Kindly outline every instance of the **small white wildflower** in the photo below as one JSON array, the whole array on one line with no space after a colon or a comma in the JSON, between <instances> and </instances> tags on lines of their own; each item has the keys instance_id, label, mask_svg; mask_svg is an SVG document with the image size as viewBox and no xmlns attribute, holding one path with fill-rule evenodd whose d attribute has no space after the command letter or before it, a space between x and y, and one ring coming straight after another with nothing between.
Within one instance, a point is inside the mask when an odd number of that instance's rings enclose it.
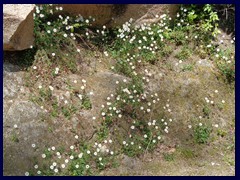
<instances>
[{"instance_id":1,"label":"small white wildflower","mask_svg":"<svg viewBox=\"0 0 240 180\"><path fill-rule=\"evenodd\" d=\"M225 103L225 100L222 100L222 103Z\"/></svg>"},{"instance_id":2,"label":"small white wildflower","mask_svg":"<svg viewBox=\"0 0 240 180\"><path fill-rule=\"evenodd\" d=\"M25 172L25 176L29 176L29 172Z\"/></svg>"},{"instance_id":3,"label":"small white wildflower","mask_svg":"<svg viewBox=\"0 0 240 180\"><path fill-rule=\"evenodd\" d=\"M67 37L67 36L66 32L63 36L66 37Z\"/></svg>"},{"instance_id":4,"label":"small white wildflower","mask_svg":"<svg viewBox=\"0 0 240 180\"><path fill-rule=\"evenodd\" d=\"M74 166L78 169L79 167L78 163L77 165Z\"/></svg>"},{"instance_id":5,"label":"small white wildflower","mask_svg":"<svg viewBox=\"0 0 240 180\"><path fill-rule=\"evenodd\" d=\"M37 146L34 144L32 144L32 148L35 148Z\"/></svg>"},{"instance_id":6,"label":"small white wildflower","mask_svg":"<svg viewBox=\"0 0 240 180\"><path fill-rule=\"evenodd\" d=\"M80 153L78 156L78 158L82 158L83 154L84 153Z\"/></svg>"},{"instance_id":7,"label":"small white wildflower","mask_svg":"<svg viewBox=\"0 0 240 180\"><path fill-rule=\"evenodd\" d=\"M36 70L38 68L36 66L32 66L34 67L32 68Z\"/></svg>"},{"instance_id":8,"label":"small white wildflower","mask_svg":"<svg viewBox=\"0 0 240 180\"><path fill-rule=\"evenodd\" d=\"M70 161L67 159L65 159L65 163L68 163Z\"/></svg>"},{"instance_id":9,"label":"small white wildflower","mask_svg":"<svg viewBox=\"0 0 240 180\"><path fill-rule=\"evenodd\" d=\"M72 155L69 157L72 161L74 158L74 156Z\"/></svg>"},{"instance_id":10,"label":"small white wildflower","mask_svg":"<svg viewBox=\"0 0 240 180\"><path fill-rule=\"evenodd\" d=\"M58 173L58 169L57 168L53 170L55 171L53 172Z\"/></svg>"},{"instance_id":11,"label":"small white wildflower","mask_svg":"<svg viewBox=\"0 0 240 180\"><path fill-rule=\"evenodd\" d=\"M71 147L70 145L70 149L73 150L74 148L73 144Z\"/></svg>"},{"instance_id":12,"label":"small white wildflower","mask_svg":"<svg viewBox=\"0 0 240 180\"><path fill-rule=\"evenodd\" d=\"M192 125L188 125L188 128L191 129L192 127Z\"/></svg>"},{"instance_id":13,"label":"small white wildflower","mask_svg":"<svg viewBox=\"0 0 240 180\"><path fill-rule=\"evenodd\" d=\"M145 133L144 138L147 138L147 135Z\"/></svg>"},{"instance_id":14,"label":"small white wildflower","mask_svg":"<svg viewBox=\"0 0 240 180\"><path fill-rule=\"evenodd\" d=\"M55 89L51 86L49 86L49 89L52 91Z\"/></svg>"},{"instance_id":15,"label":"small white wildflower","mask_svg":"<svg viewBox=\"0 0 240 180\"><path fill-rule=\"evenodd\" d=\"M92 153L88 150L87 153L88 154Z\"/></svg>"},{"instance_id":16,"label":"small white wildflower","mask_svg":"<svg viewBox=\"0 0 240 180\"><path fill-rule=\"evenodd\" d=\"M199 123L199 126L202 126L202 123Z\"/></svg>"},{"instance_id":17,"label":"small white wildflower","mask_svg":"<svg viewBox=\"0 0 240 180\"><path fill-rule=\"evenodd\" d=\"M53 145L51 149L54 151L55 149L55 147Z\"/></svg>"},{"instance_id":18,"label":"small white wildflower","mask_svg":"<svg viewBox=\"0 0 240 180\"><path fill-rule=\"evenodd\" d=\"M46 158L46 154L42 154L42 158Z\"/></svg>"},{"instance_id":19,"label":"small white wildflower","mask_svg":"<svg viewBox=\"0 0 240 180\"><path fill-rule=\"evenodd\" d=\"M38 169L38 165L34 165L34 168L37 169Z\"/></svg>"},{"instance_id":20,"label":"small white wildflower","mask_svg":"<svg viewBox=\"0 0 240 180\"><path fill-rule=\"evenodd\" d=\"M86 169L89 169L90 166L88 165L86 165Z\"/></svg>"},{"instance_id":21,"label":"small white wildflower","mask_svg":"<svg viewBox=\"0 0 240 180\"><path fill-rule=\"evenodd\" d=\"M17 124L14 124L14 128L17 128L18 127Z\"/></svg>"}]
</instances>

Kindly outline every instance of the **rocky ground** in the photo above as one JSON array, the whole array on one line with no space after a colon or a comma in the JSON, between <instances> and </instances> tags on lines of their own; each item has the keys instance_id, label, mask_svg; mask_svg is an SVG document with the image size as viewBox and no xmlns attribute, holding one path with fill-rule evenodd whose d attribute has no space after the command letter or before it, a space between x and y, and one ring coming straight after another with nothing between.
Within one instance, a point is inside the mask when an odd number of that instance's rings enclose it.
<instances>
[{"instance_id":1,"label":"rocky ground","mask_svg":"<svg viewBox=\"0 0 240 180\"><path fill-rule=\"evenodd\" d=\"M170 132L167 136L164 145L160 144L153 152L149 152L144 154L138 158L131 158L124 155L120 157L120 165L116 168L112 168L102 171L100 175L235 175L235 142L234 138L235 130L235 94L233 86L226 83L213 62L207 59L202 59L197 56L193 56L187 61L177 65L178 61L174 55L178 50L177 48L167 60L157 62L157 64L147 67L153 75L147 87L152 91L158 92L160 97L159 109L164 107L167 101L170 105L172 110L171 115L174 122L170 128ZM89 82L87 89L92 92L90 99L93 109L77 111L68 121L63 118L51 119L47 107L42 107L31 101L30 97L32 93L26 85L26 71L16 64L11 62L18 61L18 55L13 53L7 53L4 59L4 85L3 89L4 107L4 175L23 175L25 171L32 167L39 158L42 152L46 147L57 146L70 146L74 141L73 132L78 131L81 138L90 140L100 122L92 120L93 115L99 112L108 95L116 89L116 81L122 81L125 77L121 75L113 73L108 69L113 60L107 58L103 58L92 60L96 57L86 55L84 61L86 65L84 67L84 73L71 74L66 77L60 76L54 87L61 84L65 80L80 80L84 78ZM206 96L215 102L211 107L211 122L213 129L210 142L206 145L198 145L192 141L191 129L187 126L194 123L192 121L202 114L202 105L205 101ZM63 96L67 99L63 86L56 92L55 96ZM193 69L187 71L183 71L183 67L187 64L193 64ZM77 83L72 86L81 86Z\"/></svg>"}]
</instances>

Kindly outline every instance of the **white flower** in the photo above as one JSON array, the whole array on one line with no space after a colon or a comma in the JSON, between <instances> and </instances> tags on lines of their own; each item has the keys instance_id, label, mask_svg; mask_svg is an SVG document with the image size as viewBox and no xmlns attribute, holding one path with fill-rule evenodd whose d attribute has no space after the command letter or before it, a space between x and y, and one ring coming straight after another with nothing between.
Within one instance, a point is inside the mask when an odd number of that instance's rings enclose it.
<instances>
[{"instance_id":1,"label":"white flower","mask_svg":"<svg viewBox=\"0 0 240 180\"><path fill-rule=\"evenodd\" d=\"M60 156L60 152L57 152L56 155L59 156Z\"/></svg>"},{"instance_id":2,"label":"white flower","mask_svg":"<svg viewBox=\"0 0 240 180\"><path fill-rule=\"evenodd\" d=\"M108 57L109 56L107 51L104 51L104 55Z\"/></svg>"},{"instance_id":3,"label":"white flower","mask_svg":"<svg viewBox=\"0 0 240 180\"><path fill-rule=\"evenodd\" d=\"M57 28L56 30L54 27L53 32L57 32Z\"/></svg>"},{"instance_id":4,"label":"white flower","mask_svg":"<svg viewBox=\"0 0 240 180\"><path fill-rule=\"evenodd\" d=\"M77 80L72 81L76 84L77 82Z\"/></svg>"},{"instance_id":5,"label":"white flower","mask_svg":"<svg viewBox=\"0 0 240 180\"><path fill-rule=\"evenodd\" d=\"M88 150L87 153L88 154L92 153Z\"/></svg>"},{"instance_id":6,"label":"white flower","mask_svg":"<svg viewBox=\"0 0 240 180\"><path fill-rule=\"evenodd\" d=\"M32 147L35 148L37 146L34 144L32 144Z\"/></svg>"},{"instance_id":7,"label":"white flower","mask_svg":"<svg viewBox=\"0 0 240 180\"><path fill-rule=\"evenodd\" d=\"M188 128L191 129L192 127L192 125L188 125Z\"/></svg>"},{"instance_id":8,"label":"white flower","mask_svg":"<svg viewBox=\"0 0 240 180\"><path fill-rule=\"evenodd\" d=\"M131 129L134 129L135 127L136 126L131 126Z\"/></svg>"},{"instance_id":9,"label":"white flower","mask_svg":"<svg viewBox=\"0 0 240 180\"><path fill-rule=\"evenodd\" d=\"M46 158L46 154L42 154L42 158Z\"/></svg>"},{"instance_id":10,"label":"white flower","mask_svg":"<svg viewBox=\"0 0 240 180\"><path fill-rule=\"evenodd\" d=\"M44 14L40 14L40 17L43 18L44 16Z\"/></svg>"},{"instance_id":11,"label":"white flower","mask_svg":"<svg viewBox=\"0 0 240 180\"><path fill-rule=\"evenodd\" d=\"M53 58L55 55L55 53L52 53Z\"/></svg>"},{"instance_id":12,"label":"white flower","mask_svg":"<svg viewBox=\"0 0 240 180\"><path fill-rule=\"evenodd\" d=\"M124 146L126 143L126 141L123 141Z\"/></svg>"},{"instance_id":13,"label":"white flower","mask_svg":"<svg viewBox=\"0 0 240 180\"><path fill-rule=\"evenodd\" d=\"M41 171L37 171L37 174L41 174Z\"/></svg>"},{"instance_id":14,"label":"white flower","mask_svg":"<svg viewBox=\"0 0 240 180\"><path fill-rule=\"evenodd\" d=\"M112 143L112 140L110 138L109 143Z\"/></svg>"},{"instance_id":15,"label":"white flower","mask_svg":"<svg viewBox=\"0 0 240 180\"><path fill-rule=\"evenodd\" d=\"M49 89L52 91L55 89L51 86L49 86Z\"/></svg>"},{"instance_id":16,"label":"white flower","mask_svg":"<svg viewBox=\"0 0 240 180\"><path fill-rule=\"evenodd\" d=\"M99 157L99 161L103 160L102 159L102 157Z\"/></svg>"},{"instance_id":17,"label":"white flower","mask_svg":"<svg viewBox=\"0 0 240 180\"><path fill-rule=\"evenodd\" d=\"M64 9L61 7L59 7L59 10L62 11Z\"/></svg>"},{"instance_id":18,"label":"white flower","mask_svg":"<svg viewBox=\"0 0 240 180\"><path fill-rule=\"evenodd\" d=\"M89 20L87 19L84 21L87 23L89 23Z\"/></svg>"},{"instance_id":19,"label":"white flower","mask_svg":"<svg viewBox=\"0 0 240 180\"><path fill-rule=\"evenodd\" d=\"M88 165L86 165L86 169L89 169L90 166Z\"/></svg>"},{"instance_id":20,"label":"white flower","mask_svg":"<svg viewBox=\"0 0 240 180\"><path fill-rule=\"evenodd\" d=\"M70 157L71 160L75 158L74 157L72 154Z\"/></svg>"},{"instance_id":21,"label":"white flower","mask_svg":"<svg viewBox=\"0 0 240 180\"><path fill-rule=\"evenodd\" d=\"M58 169L57 168L53 170L55 171L53 172L58 173Z\"/></svg>"},{"instance_id":22,"label":"white flower","mask_svg":"<svg viewBox=\"0 0 240 180\"><path fill-rule=\"evenodd\" d=\"M17 124L14 124L14 128L17 128L18 127Z\"/></svg>"},{"instance_id":23,"label":"white flower","mask_svg":"<svg viewBox=\"0 0 240 180\"><path fill-rule=\"evenodd\" d=\"M54 161L52 165L55 166L58 164L55 162Z\"/></svg>"},{"instance_id":24,"label":"white flower","mask_svg":"<svg viewBox=\"0 0 240 180\"><path fill-rule=\"evenodd\" d=\"M47 22L47 25L51 25L51 22Z\"/></svg>"},{"instance_id":25,"label":"white flower","mask_svg":"<svg viewBox=\"0 0 240 180\"><path fill-rule=\"evenodd\" d=\"M217 124L215 124L214 127L218 128L220 126Z\"/></svg>"},{"instance_id":26,"label":"white flower","mask_svg":"<svg viewBox=\"0 0 240 180\"><path fill-rule=\"evenodd\" d=\"M213 91L216 93L218 93L218 90Z\"/></svg>"},{"instance_id":27,"label":"white flower","mask_svg":"<svg viewBox=\"0 0 240 180\"><path fill-rule=\"evenodd\" d=\"M80 153L78 156L78 158L82 158L83 154L84 153Z\"/></svg>"},{"instance_id":28,"label":"white flower","mask_svg":"<svg viewBox=\"0 0 240 180\"><path fill-rule=\"evenodd\" d=\"M94 155L97 156L97 152L94 152Z\"/></svg>"},{"instance_id":29,"label":"white flower","mask_svg":"<svg viewBox=\"0 0 240 180\"><path fill-rule=\"evenodd\" d=\"M63 36L66 37L67 37L67 36L66 32Z\"/></svg>"},{"instance_id":30,"label":"white flower","mask_svg":"<svg viewBox=\"0 0 240 180\"><path fill-rule=\"evenodd\" d=\"M71 147L70 145L70 149L73 150L74 148L73 144Z\"/></svg>"},{"instance_id":31,"label":"white flower","mask_svg":"<svg viewBox=\"0 0 240 180\"><path fill-rule=\"evenodd\" d=\"M74 166L78 169L79 167L78 163L77 165Z\"/></svg>"},{"instance_id":32,"label":"white flower","mask_svg":"<svg viewBox=\"0 0 240 180\"><path fill-rule=\"evenodd\" d=\"M199 123L199 126L202 126L202 123Z\"/></svg>"},{"instance_id":33,"label":"white flower","mask_svg":"<svg viewBox=\"0 0 240 180\"><path fill-rule=\"evenodd\" d=\"M35 66L33 66L33 69L37 69L37 67Z\"/></svg>"},{"instance_id":34,"label":"white flower","mask_svg":"<svg viewBox=\"0 0 240 180\"><path fill-rule=\"evenodd\" d=\"M160 136L157 137L159 141L161 138Z\"/></svg>"},{"instance_id":35,"label":"white flower","mask_svg":"<svg viewBox=\"0 0 240 180\"><path fill-rule=\"evenodd\" d=\"M112 151L109 153L112 155L115 153Z\"/></svg>"},{"instance_id":36,"label":"white flower","mask_svg":"<svg viewBox=\"0 0 240 180\"><path fill-rule=\"evenodd\" d=\"M67 159L65 159L65 163L68 163L70 161Z\"/></svg>"},{"instance_id":37,"label":"white flower","mask_svg":"<svg viewBox=\"0 0 240 180\"><path fill-rule=\"evenodd\" d=\"M225 103L225 100L222 100L222 103Z\"/></svg>"},{"instance_id":38,"label":"white flower","mask_svg":"<svg viewBox=\"0 0 240 180\"><path fill-rule=\"evenodd\" d=\"M25 176L29 176L29 172L25 172Z\"/></svg>"},{"instance_id":39,"label":"white flower","mask_svg":"<svg viewBox=\"0 0 240 180\"><path fill-rule=\"evenodd\" d=\"M144 138L147 138L147 135L145 133Z\"/></svg>"},{"instance_id":40,"label":"white flower","mask_svg":"<svg viewBox=\"0 0 240 180\"><path fill-rule=\"evenodd\" d=\"M80 49L76 49L78 50L76 51L80 53Z\"/></svg>"},{"instance_id":41,"label":"white flower","mask_svg":"<svg viewBox=\"0 0 240 180\"><path fill-rule=\"evenodd\" d=\"M50 169L54 169L54 166L52 165L51 164Z\"/></svg>"},{"instance_id":42,"label":"white flower","mask_svg":"<svg viewBox=\"0 0 240 180\"><path fill-rule=\"evenodd\" d=\"M64 170L65 167L65 164L61 164L61 166Z\"/></svg>"},{"instance_id":43,"label":"white flower","mask_svg":"<svg viewBox=\"0 0 240 180\"><path fill-rule=\"evenodd\" d=\"M54 151L55 149L54 145L51 149Z\"/></svg>"}]
</instances>

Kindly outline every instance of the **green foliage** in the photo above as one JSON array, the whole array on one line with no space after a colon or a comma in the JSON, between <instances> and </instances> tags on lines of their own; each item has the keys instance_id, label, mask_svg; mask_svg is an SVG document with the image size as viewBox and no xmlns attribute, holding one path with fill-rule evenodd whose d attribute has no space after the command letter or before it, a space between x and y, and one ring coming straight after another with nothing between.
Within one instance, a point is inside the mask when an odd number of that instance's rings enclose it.
<instances>
[{"instance_id":1,"label":"green foliage","mask_svg":"<svg viewBox=\"0 0 240 180\"><path fill-rule=\"evenodd\" d=\"M203 126L198 125L194 130L194 137L195 141L199 144L202 144L207 143L211 133L211 128L206 125L201 125Z\"/></svg>"},{"instance_id":2,"label":"green foliage","mask_svg":"<svg viewBox=\"0 0 240 180\"><path fill-rule=\"evenodd\" d=\"M192 53L190 49L188 48L190 47L184 46L183 47L179 53L174 56L180 60L186 60L190 57Z\"/></svg>"},{"instance_id":3,"label":"green foliage","mask_svg":"<svg viewBox=\"0 0 240 180\"><path fill-rule=\"evenodd\" d=\"M163 157L165 161L174 161L174 154L172 153L163 153Z\"/></svg>"},{"instance_id":4,"label":"green foliage","mask_svg":"<svg viewBox=\"0 0 240 180\"><path fill-rule=\"evenodd\" d=\"M18 143L19 142L19 138L18 138L16 133L13 133L11 137L11 140L14 142Z\"/></svg>"},{"instance_id":5,"label":"green foliage","mask_svg":"<svg viewBox=\"0 0 240 180\"><path fill-rule=\"evenodd\" d=\"M92 105L90 99L87 95L84 95L82 99L82 103L81 107L84 109L88 110L92 108Z\"/></svg>"},{"instance_id":6,"label":"green foliage","mask_svg":"<svg viewBox=\"0 0 240 180\"><path fill-rule=\"evenodd\" d=\"M182 68L182 70L183 72L188 71L192 71L194 67L192 64L186 64L188 65L184 65Z\"/></svg>"},{"instance_id":7,"label":"green foliage","mask_svg":"<svg viewBox=\"0 0 240 180\"><path fill-rule=\"evenodd\" d=\"M204 116L209 118L210 112L211 114L211 108L210 110L209 106L205 105L203 109Z\"/></svg>"}]
</instances>

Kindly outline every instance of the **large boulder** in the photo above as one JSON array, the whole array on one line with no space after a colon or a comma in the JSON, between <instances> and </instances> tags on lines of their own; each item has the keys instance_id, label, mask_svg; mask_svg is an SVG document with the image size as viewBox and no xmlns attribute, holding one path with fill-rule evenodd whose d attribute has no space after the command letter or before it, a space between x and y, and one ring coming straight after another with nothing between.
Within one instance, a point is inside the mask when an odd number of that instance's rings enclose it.
<instances>
[{"instance_id":1,"label":"large boulder","mask_svg":"<svg viewBox=\"0 0 240 180\"><path fill-rule=\"evenodd\" d=\"M33 45L34 40L33 27L34 29L33 13L35 6L36 5L30 4L4 4L3 7L3 32L4 36L3 38L4 50L23 50L28 48L32 45Z\"/></svg>"}]
</instances>

